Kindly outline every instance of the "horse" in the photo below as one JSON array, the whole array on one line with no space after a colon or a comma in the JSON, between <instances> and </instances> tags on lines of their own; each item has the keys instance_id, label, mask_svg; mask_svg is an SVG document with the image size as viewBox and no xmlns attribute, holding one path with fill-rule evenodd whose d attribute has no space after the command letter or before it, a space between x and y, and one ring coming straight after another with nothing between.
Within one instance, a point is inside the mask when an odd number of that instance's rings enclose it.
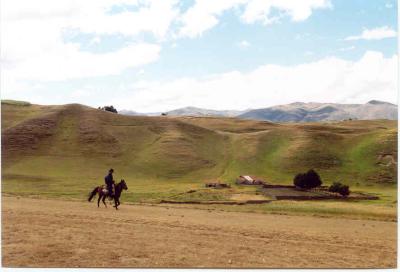
<instances>
[{"instance_id":1,"label":"horse","mask_svg":"<svg viewBox=\"0 0 400 272\"><path fill-rule=\"evenodd\" d=\"M105 200L107 196L114 199L114 203L116 204L112 207L115 207L118 211L118 205L119 207L120 203L119 199L123 190L128 190L128 188L124 179L121 179L121 182L117 183L115 186L115 192L113 196L110 196L109 192L104 190L104 186L99 186L95 187L93 191L89 194L88 201L90 202L95 196L97 194L99 195L98 202L98 208L101 199L104 204L107 209L107 206Z\"/></svg>"}]
</instances>

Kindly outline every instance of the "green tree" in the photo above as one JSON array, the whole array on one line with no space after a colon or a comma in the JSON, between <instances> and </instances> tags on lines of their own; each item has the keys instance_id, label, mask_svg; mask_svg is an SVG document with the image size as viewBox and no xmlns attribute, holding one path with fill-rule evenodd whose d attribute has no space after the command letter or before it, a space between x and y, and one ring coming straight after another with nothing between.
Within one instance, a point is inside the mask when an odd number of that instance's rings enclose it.
<instances>
[{"instance_id":1,"label":"green tree","mask_svg":"<svg viewBox=\"0 0 400 272\"><path fill-rule=\"evenodd\" d=\"M116 109L116 107L115 109L112 105L110 106L105 106L101 108L99 106L99 110L100 109L111 112L115 113L119 113L118 112Z\"/></svg>"},{"instance_id":2,"label":"green tree","mask_svg":"<svg viewBox=\"0 0 400 272\"><path fill-rule=\"evenodd\" d=\"M317 187L322 185L322 181L318 173L312 169L305 173L300 173L295 176L293 181L295 186L301 188L305 189L309 189Z\"/></svg>"},{"instance_id":3,"label":"green tree","mask_svg":"<svg viewBox=\"0 0 400 272\"><path fill-rule=\"evenodd\" d=\"M348 185L345 185L339 182L334 182L329 188L328 190L331 192L338 193L343 196L348 196L350 194L350 190Z\"/></svg>"}]
</instances>

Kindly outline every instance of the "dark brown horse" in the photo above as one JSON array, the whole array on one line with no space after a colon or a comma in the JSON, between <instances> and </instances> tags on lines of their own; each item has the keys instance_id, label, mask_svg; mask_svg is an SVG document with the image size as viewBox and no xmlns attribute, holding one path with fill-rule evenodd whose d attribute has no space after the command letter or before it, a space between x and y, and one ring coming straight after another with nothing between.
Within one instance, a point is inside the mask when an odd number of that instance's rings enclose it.
<instances>
[{"instance_id":1,"label":"dark brown horse","mask_svg":"<svg viewBox=\"0 0 400 272\"><path fill-rule=\"evenodd\" d=\"M106 191L104 186L99 186L94 188L94 189L90 194L88 199L89 203L95 196L97 194L99 195L98 202L98 208L101 199L104 204L106 208L107 206L105 200L107 196L114 199L115 206L114 204L114 206L117 210L120 203L119 199L123 190L128 190L128 188L124 179L122 179L121 182L116 184L115 187L115 192L113 196L110 196L110 192Z\"/></svg>"}]
</instances>

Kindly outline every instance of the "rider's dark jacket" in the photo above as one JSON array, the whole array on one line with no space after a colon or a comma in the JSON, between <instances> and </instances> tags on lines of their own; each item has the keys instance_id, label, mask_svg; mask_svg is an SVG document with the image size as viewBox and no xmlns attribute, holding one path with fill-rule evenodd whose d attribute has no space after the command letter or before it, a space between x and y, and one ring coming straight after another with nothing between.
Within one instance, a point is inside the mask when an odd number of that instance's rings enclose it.
<instances>
[{"instance_id":1,"label":"rider's dark jacket","mask_svg":"<svg viewBox=\"0 0 400 272\"><path fill-rule=\"evenodd\" d=\"M114 181L113 177L111 173L109 173L105 178L105 182L107 186L107 190L109 190L109 192L112 192L112 188L113 182Z\"/></svg>"}]
</instances>

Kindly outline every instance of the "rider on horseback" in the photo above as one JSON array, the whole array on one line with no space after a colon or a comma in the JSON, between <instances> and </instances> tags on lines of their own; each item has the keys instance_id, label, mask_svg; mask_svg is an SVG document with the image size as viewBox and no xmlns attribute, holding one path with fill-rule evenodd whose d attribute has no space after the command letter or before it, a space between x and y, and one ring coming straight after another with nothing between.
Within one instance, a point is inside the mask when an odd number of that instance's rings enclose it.
<instances>
[{"instance_id":1,"label":"rider on horseback","mask_svg":"<svg viewBox=\"0 0 400 272\"><path fill-rule=\"evenodd\" d=\"M108 174L105 178L105 183L107 187L108 193L108 194L111 198L113 195L113 187L115 182L113 178L113 175L112 175L114 171L113 169L110 169Z\"/></svg>"}]
</instances>

